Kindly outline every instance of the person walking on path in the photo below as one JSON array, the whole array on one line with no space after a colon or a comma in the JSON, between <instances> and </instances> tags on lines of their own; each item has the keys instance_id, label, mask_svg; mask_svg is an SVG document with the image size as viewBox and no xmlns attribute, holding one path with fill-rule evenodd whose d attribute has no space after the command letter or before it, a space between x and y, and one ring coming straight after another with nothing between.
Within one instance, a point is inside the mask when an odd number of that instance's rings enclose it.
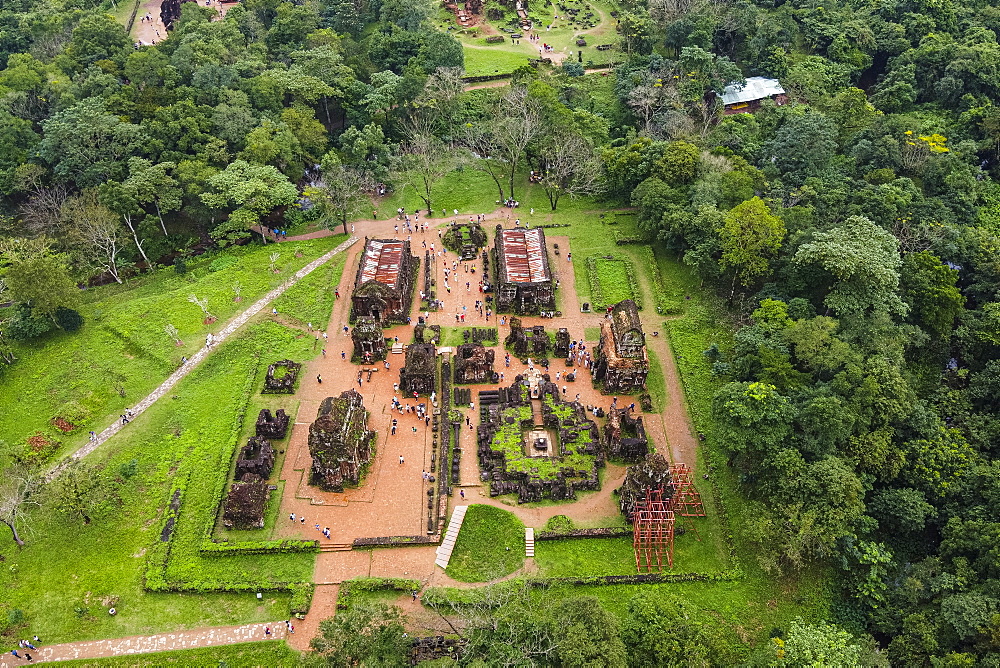
<instances>
[{"instance_id":1,"label":"person walking on path","mask_svg":"<svg viewBox=\"0 0 1000 668\"><path fill-rule=\"evenodd\" d=\"M270 637L272 635L271 630L269 626L265 627L265 635L266 637Z\"/></svg>"},{"instance_id":2,"label":"person walking on path","mask_svg":"<svg viewBox=\"0 0 1000 668\"><path fill-rule=\"evenodd\" d=\"M405 460L403 455L399 455L399 462L401 465L405 463Z\"/></svg>"},{"instance_id":3,"label":"person walking on path","mask_svg":"<svg viewBox=\"0 0 1000 668\"><path fill-rule=\"evenodd\" d=\"M460 491L460 495L463 500L465 497L464 489L461 489Z\"/></svg>"},{"instance_id":4,"label":"person walking on path","mask_svg":"<svg viewBox=\"0 0 1000 668\"><path fill-rule=\"evenodd\" d=\"M322 384L322 378L320 374L317 374L317 380L318 384ZM324 351L324 355L325 357L325 353Z\"/></svg>"}]
</instances>

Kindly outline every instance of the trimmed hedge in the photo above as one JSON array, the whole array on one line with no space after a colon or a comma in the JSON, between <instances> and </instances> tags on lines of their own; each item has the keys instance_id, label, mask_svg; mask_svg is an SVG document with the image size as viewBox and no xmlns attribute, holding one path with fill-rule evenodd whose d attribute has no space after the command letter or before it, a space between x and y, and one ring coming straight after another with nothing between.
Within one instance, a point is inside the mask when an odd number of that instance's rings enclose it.
<instances>
[{"instance_id":1,"label":"trimmed hedge","mask_svg":"<svg viewBox=\"0 0 1000 668\"><path fill-rule=\"evenodd\" d=\"M399 591L412 592L420 589L422 585L419 580L396 578L362 577L344 581L339 588L336 609L345 609L349 607L354 592L361 591Z\"/></svg>"},{"instance_id":2,"label":"trimmed hedge","mask_svg":"<svg viewBox=\"0 0 1000 668\"><path fill-rule=\"evenodd\" d=\"M319 541L311 540L283 539L279 540L244 541L234 542L207 540L203 541L198 551L204 555L255 554L303 552L319 552Z\"/></svg>"},{"instance_id":3,"label":"trimmed hedge","mask_svg":"<svg viewBox=\"0 0 1000 668\"><path fill-rule=\"evenodd\" d=\"M440 544L440 536L390 536L359 538L354 539L353 544L354 548L402 547L408 546L435 545Z\"/></svg>"},{"instance_id":4,"label":"trimmed hedge","mask_svg":"<svg viewBox=\"0 0 1000 668\"><path fill-rule=\"evenodd\" d=\"M579 529L575 529L563 532L553 531L543 531L535 533L535 540L556 540L565 538L570 539L599 538L606 538L629 537L633 535L633 529L626 527L601 527L603 528Z\"/></svg>"}]
</instances>

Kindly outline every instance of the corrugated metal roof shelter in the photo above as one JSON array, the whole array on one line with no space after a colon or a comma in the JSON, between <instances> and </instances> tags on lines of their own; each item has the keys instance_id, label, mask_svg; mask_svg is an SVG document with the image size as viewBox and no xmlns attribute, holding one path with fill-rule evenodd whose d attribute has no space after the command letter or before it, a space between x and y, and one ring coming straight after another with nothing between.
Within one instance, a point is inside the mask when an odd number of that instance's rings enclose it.
<instances>
[{"instance_id":1,"label":"corrugated metal roof shelter","mask_svg":"<svg viewBox=\"0 0 1000 668\"><path fill-rule=\"evenodd\" d=\"M361 256L352 297L352 321L362 316L372 316L380 325L389 322L406 322L412 296L412 290L419 260L410 254L410 242L390 239L367 239Z\"/></svg>"},{"instance_id":2,"label":"corrugated metal roof shelter","mask_svg":"<svg viewBox=\"0 0 1000 668\"><path fill-rule=\"evenodd\" d=\"M501 236L506 278L507 282L530 283L536 283L551 280L549 271L543 231L539 229L511 229L502 231Z\"/></svg>"},{"instance_id":3,"label":"corrugated metal roof shelter","mask_svg":"<svg viewBox=\"0 0 1000 668\"><path fill-rule=\"evenodd\" d=\"M498 312L535 313L542 310L555 308L553 279L550 269L544 232L540 229L513 229L503 230L498 224L495 239L496 294Z\"/></svg>"},{"instance_id":4,"label":"corrugated metal roof shelter","mask_svg":"<svg viewBox=\"0 0 1000 668\"><path fill-rule=\"evenodd\" d=\"M725 106L756 101L786 94L778 80L762 77L749 77L743 85L736 83L726 85L721 98Z\"/></svg>"},{"instance_id":5,"label":"corrugated metal roof shelter","mask_svg":"<svg viewBox=\"0 0 1000 668\"><path fill-rule=\"evenodd\" d=\"M391 288L395 288L399 276L400 263L404 250L403 241L372 239L366 245L362 261L359 285L373 280Z\"/></svg>"}]
</instances>

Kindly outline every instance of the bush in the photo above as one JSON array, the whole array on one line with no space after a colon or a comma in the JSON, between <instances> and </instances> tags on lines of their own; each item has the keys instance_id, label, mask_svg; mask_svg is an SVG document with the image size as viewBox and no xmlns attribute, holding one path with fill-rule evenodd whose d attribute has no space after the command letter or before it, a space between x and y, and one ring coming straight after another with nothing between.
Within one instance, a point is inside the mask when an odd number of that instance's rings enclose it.
<instances>
[{"instance_id":1,"label":"bush","mask_svg":"<svg viewBox=\"0 0 1000 668\"><path fill-rule=\"evenodd\" d=\"M223 255L213 260L209 266L209 272L215 272L224 270L237 264L238 262L238 258L231 255Z\"/></svg>"},{"instance_id":2,"label":"bush","mask_svg":"<svg viewBox=\"0 0 1000 668\"><path fill-rule=\"evenodd\" d=\"M556 515L549 519L545 527L546 531L557 533L567 533L573 530L576 527L571 519L564 515Z\"/></svg>"},{"instance_id":3,"label":"bush","mask_svg":"<svg viewBox=\"0 0 1000 668\"><path fill-rule=\"evenodd\" d=\"M83 324L84 320L80 313L73 309L63 307L59 307L54 314L55 325L67 332L72 333L78 331Z\"/></svg>"},{"instance_id":4,"label":"bush","mask_svg":"<svg viewBox=\"0 0 1000 668\"><path fill-rule=\"evenodd\" d=\"M33 338L46 333L51 330L52 324L51 320L46 317L35 314L28 304L19 304L13 308L14 317L7 323L6 334L11 340L21 341Z\"/></svg>"},{"instance_id":5,"label":"bush","mask_svg":"<svg viewBox=\"0 0 1000 668\"><path fill-rule=\"evenodd\" d=\"M580 77L584 76L585 72L583 65L578 62L564 61L562 67L564 73L571 77Z\"/></svg>"},{"instance_id":6,"label":"bush","mask_svg":"<svg viewBox=\"0 0 1000 668\"><path fill-rule=\"evenodd\" d=\"M175 272L180 275L187 273L187 263L185 259L181 257L174 258L173 264Z\"/></svg>"},{"instance_id":7,"label":"bush","mask_svg":"<svg viewBox=\"0 0 1000 668\"><path fill-rule=\"evenodd\" d=\"M290 602L290 610L291 614L297 614L306 615L309 611L314 591L314 585L311 583L298 583L291 586L292 595Z\"/></svg>"}]
</instances>

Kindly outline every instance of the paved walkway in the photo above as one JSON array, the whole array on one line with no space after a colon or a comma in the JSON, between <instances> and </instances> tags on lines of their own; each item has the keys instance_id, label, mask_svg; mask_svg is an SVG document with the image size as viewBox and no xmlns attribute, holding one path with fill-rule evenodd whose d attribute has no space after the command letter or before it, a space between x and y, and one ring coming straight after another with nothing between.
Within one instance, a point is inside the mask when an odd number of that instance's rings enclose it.
<instances>
[{"instance_id":1,"label":"paved walkway","mask_svg":"<svg viewBox=\"0 0 1000 668\"><path fill-rule=\"evenodd\" d=\"M213 335L213 343L208 343L194 354L159 386L132 408L133 419L139 416L188 374L209 355L215 344L225 341L238 329L260 312L270 303L303 278L357 242L358 238L352 236L334 249L311 262L298 271L280 286L270 291L243 312L235 317L217 333ZM101 432L92 440L55 466L47 475L50 480L74 460L78 460L91 453L125 426L119 420Z\"/></svg>"},{"instance_id":2,"label":"paved walkway","mask_svg":"<svg viewBox=\"0 0 1000 668\"><path fill-rule=\"evenodd\" d=\"M208 628L144 636L134 636L122 638L41 646L37 651L27 650L35 663L106 657L187 649L241 643L250 641L285 638L287 632L284 620L272 623L260 623L237 626ZM8 649L5 654L0 656L0 668L28 665L28 661L23 658L24 652L19 649L22 658L15 658ZM268 637L264 628L270 628L272 634Z\"/></svg>"}]
</instances>

